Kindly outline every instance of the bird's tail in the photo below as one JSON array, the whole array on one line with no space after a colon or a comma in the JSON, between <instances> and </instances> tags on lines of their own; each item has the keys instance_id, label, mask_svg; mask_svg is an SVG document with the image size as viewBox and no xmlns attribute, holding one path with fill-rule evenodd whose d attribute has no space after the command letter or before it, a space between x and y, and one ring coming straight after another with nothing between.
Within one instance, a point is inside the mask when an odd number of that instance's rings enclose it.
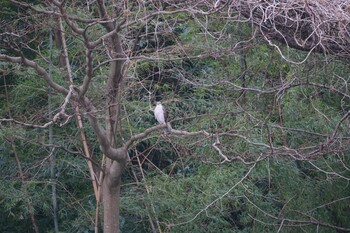
<instances>
[{"instance_id":1,"label":"bird's tail","mask_svg":"<svg viewBox=\"0 0 350 233\"><path fill-rule=\"evenodd\" d=\"M168 122L166 122L166 127L164 127L163 132L165 135L170 133L170 132L172 128L170 123Z\"/></svg>"}]
</instances>

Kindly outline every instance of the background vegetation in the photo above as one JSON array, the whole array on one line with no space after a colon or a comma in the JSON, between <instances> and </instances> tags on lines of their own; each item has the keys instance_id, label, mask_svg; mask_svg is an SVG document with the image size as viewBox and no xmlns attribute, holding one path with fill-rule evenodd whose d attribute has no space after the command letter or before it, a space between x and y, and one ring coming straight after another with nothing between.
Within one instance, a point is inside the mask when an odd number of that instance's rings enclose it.
<instances>
[{"instance_id":1,"label":"background vegetation","mask_svg":"<svg viewBox=\"0 0 350 233\"><path fill-rule=\"evenodd\" d=\"M127 149L130 160L122 177L120 226L122 232L350 232L350 221L349 94L349 63L347 58L326 54L309 53L278 44L280 50L268 44L253 24L202 15L194 17L184 12L156 16L140 27L143 22L123 28L123 47L134 48L123 85L120 126L122 133L117 139L123 141L157 124L152 111L156 101L161 100L168 111L172 129L192 132L207 131L212 137L203 137L199 134L191 136L173 134L165 135L157 130ZM96 201L80 135L81 129L77 127L73 118L61 127L59 123L52 125L53 137L49 143L49 127L28 127L18 121L41 126L50 121L65 100L65 96L50 91L47 84L34 70L6 61L0 61L0 175L0 232L32 232L33 218L40 232L53 232L52 181L57 185L57 215L60 232L95 232ZM52 79L63 85L65 72L59 65L60 49L50 46L50 18L39 14L27 14L26 20L18 16L30 9L16 6L7 1L0 1L2 22L6 25L1 33L2 47L0 53L15 56L18 50L52 72ZM99 111L103 111L105 98L104 91L108 69L101 64L106 60L106 54L96 52L94 62L96 69L88 94ZM83 82L85 58L83 42L75 37L68 25L64 25L69 35L67 42L74 82ZM24 37L19 38L27 48L9 48L5 46L7 28L12 25L36 28ZM92 160L101 161L103 156L94 132L83 115L84 127ZM95 16L97 9L71 1L65 8L83 18ZM102 29L96 26L90 32L91 39L101 37ZM55 178L50 172L51 156L55 156ZM68 115L75 114L71 106L65 110ZM148 12L156 11L149 4ZM136 11L129 13L133 17L140 12ZM282 54L288 54L288 59L283 59ZM37 10L44 5L37 3Z\"/></svg>"}]
</instances>

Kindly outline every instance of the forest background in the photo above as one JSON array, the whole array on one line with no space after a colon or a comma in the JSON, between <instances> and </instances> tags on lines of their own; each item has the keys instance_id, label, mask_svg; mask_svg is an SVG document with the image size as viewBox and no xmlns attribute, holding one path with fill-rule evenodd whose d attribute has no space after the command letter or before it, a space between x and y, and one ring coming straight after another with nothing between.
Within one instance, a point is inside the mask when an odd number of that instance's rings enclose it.
<instances>
[{"instance_id":1,"label":"forest background","mask_svg":"<svg viewBox=\"0 0 350 233\"><path fill-rule=\"evenodd\" d=\"M154 1L150 0L138 1L60 1L56 0L36 1L0 0L0 57L0 232L100 232L188 232L350 232L350 204L349 113L350 2L345 0L327 1L282 0L278 1L198 1ZM152 111L157 101L161 101L167 110L171 126L158 125ZM168 127L169 134L162 133L163 127Z\"/></svg>"}]
</instances>

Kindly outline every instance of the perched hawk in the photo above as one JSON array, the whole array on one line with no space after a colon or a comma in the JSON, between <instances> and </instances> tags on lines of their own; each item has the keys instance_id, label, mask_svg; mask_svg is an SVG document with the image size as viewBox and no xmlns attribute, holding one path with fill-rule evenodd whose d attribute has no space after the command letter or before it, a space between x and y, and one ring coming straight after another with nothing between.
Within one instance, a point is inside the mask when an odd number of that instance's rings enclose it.
<instances>
[{"instance_id":1,"label":"perched hawk","mask_svg":"<svg viewBox=\"0 0 350 233\"><path fill-rule=\"evenodd\" d=\"M167 124L167 114L162 104L160 103L162 102L157 102L157 104L154 110L154 114L156 119L159 123L160 124ZM165 130L164 128L164 133L168 132L167 131L167 127Z\"/></svg>"}]
</instances>

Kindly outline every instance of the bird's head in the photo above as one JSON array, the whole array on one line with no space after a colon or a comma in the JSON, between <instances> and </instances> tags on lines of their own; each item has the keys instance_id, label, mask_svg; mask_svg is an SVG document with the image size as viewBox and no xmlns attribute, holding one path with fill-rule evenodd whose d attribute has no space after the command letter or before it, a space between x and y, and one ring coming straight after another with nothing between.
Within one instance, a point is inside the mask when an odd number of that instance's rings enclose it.
<instances>
[{"instance_id":1,"label":"bird's head","mask_svg":"<svg viewBox=\"0 0 350 233\"><path fill-rule=\"evenodd\" d=\"M156 105L160 105L162 103L158 101L157 103L156 101Z\"/></svg>"}]
</instances>

